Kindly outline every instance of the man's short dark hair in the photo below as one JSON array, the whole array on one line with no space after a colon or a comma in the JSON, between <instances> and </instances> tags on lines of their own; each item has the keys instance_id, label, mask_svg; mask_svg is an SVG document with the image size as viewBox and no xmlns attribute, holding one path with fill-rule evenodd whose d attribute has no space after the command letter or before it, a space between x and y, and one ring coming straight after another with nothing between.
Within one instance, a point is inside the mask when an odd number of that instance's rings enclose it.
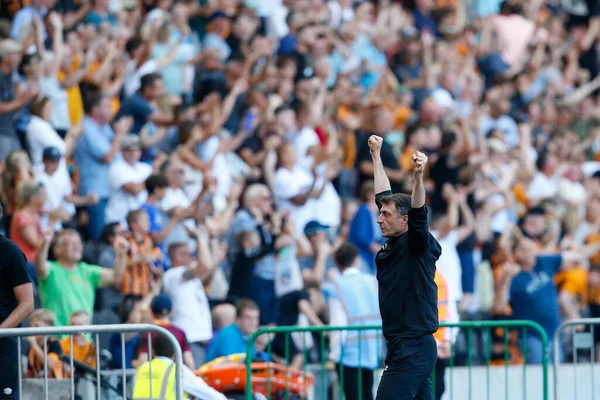
<instances>
[{"instance_id":1,"label":"man's short dark hair","mask_svg":"<svg viewBox=\"0 0 600 400\"><path fill-rule=\"evenodd\" d=\"M359 251L357 247L351 243L345 242L337 250L334 255L334 259L336 264L340 270L344 270L350 267L354 264L356 260L359 255Z\"/></svg>"},{"instance_id":2,"label":"man's short dark hair","mask_svg":"<svg viewBox=\"0 0 600 400\"><path fill-rule=\"evenodd\" d=\"M259 307L255 301L248 299L240 299L236 304L236 317L241 317L246 310L255 310L260 311Z\"/></svg>"},{"instance_id":3,"label":"man's short dark hair","mask_svg":"<svg viewBox=\"0 0 600 400\"><path fill-rule=\"evenodd\" d=\"M169 244L168 248L167 253L170 259L173 259L175 254L179 249L188 245L187 242L183 241L177 241L179 242L174 242L170 244Z\"/></svg>"},{"instance_id":4,"label":"man's short dark hair","mask_svg":"<svg viewBox=\"0 0 600 400\"><path fill-rule=\"evenodd\" d=\"M93 110L94 108L98 107L106 96L101 93L97 91L91 91L86 97L85 95L84 104L84 109L86 114L90 114Z\"/></svg>"},{"instance_id":5,"label":"man's short dark hair","mask_svg":"<svg viewBox=\"0 0 600 400\"><path fill-rule=\"evenodd\" d=\"M167 188L168 186L168 182L166 178L162 175L152 175L146 179L145 183L145 187L149 195L153 194L156 190L157 189Z\"/></svg>"},{"instance_id":6,"label":"man's short dark hair","mask_svg":"<svg viewBox=\"0 0 600 400\"><path fill-rule=\"evenodd\" d=\"M407 215L411 207L411 199L412 199L411 195L403 193L397 193L388 196L382 197L380 200L381 204L394 204L395 207L399 216Z\"/></svg>"},{"instance_id":7,"label":"man's short dark hair","mask_svg":"<svg viewBox=\"0 0 600 400\"><path fill-rule=\"evenodd\" d=\"M161 79L162 79L160 75L156 73L151 73L145 75L141 77L141 85L140 87L142 92L146 89L151 88L154 86L155 82Z\"/></svg>"},{"instance_id":8,"label":"man's short dark hair","mask_svg":"<svg viewBox=\"0 0 600 400\"><path fill-rule=\"evenodd\" d=\"M371 196L375 189L374 188L374 183L371 179L362 183L359 188L359 198L360 202L365 203L369 201Z\"/></svg>"},{"instance_id":9,"label":"man's short dark hair","mask_svg":"<svg viewBox=\"0 0 600 400\"><path fill-rule=\"evenodd\" d=\"M126 52L130 55L133 56L133 52L138 48L143 45L144 42L138 36L127 41L125 48Z\"/></svg>"},{"instance_id":10,"label":"man's short dark hair","mask_svg":"<svg viewBox=\"0 0 600 400\"><path fill-rule=\"evenodd\" d=\"M115 236L115 232L117 227L119 227L120 223L121 222L113 222L104 226L102 230L99 238L99 242L102 243L107 244L111 244L110 239Z\"/></svg>"},{"instance_id":11,"label":"man's short dark hair","mask_svg":"<svg viewBox=\"0 0 600 400\"><path fill-rule=\"evenodd\" d=\"M170 358L174 357L175 353L175 350L173 345L169 339L166 335L162 333L158 333L152 342L152 346L155 356Z\"/></svg>"}]
</instances>

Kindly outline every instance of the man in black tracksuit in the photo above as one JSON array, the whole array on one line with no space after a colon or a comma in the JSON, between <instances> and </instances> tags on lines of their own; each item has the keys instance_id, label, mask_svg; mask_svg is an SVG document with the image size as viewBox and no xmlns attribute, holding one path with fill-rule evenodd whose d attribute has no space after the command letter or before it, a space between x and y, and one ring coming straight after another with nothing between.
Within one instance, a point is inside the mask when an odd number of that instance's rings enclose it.
<instances>
[{"instance_id":1,"label":"man in black tracksuit","mask_svg":"<svg viewBox=\"0 0 600 400\"><path fill-rule=\"evenodd\" d=\"M437 287L434 281L435 265L441 254L441 246L428 231L423 172L428 158L421 152L413 153L414 175L415 180L412 195L392 194L389 181L379 155L383 138L373 135L368 139L373 161L376 199L380 214L377 220L383 234L388 240L376 256L377 276L379 287L379 303L383 326L383 333L387 343L387 354L384 371L377 394L377 400L433 400L431 377L437 358L437 348L433 333L438 329Z\"/></svg>"}]
</instances>

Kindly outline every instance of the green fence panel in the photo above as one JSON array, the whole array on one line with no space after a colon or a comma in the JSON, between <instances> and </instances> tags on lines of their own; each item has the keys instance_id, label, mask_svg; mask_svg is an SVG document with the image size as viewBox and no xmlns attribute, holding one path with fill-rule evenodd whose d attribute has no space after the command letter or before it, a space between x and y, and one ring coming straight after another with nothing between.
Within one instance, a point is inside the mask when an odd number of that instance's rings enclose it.
<instances>
[{"instance_id":1,"label":"green fence panel","mask_svg":"<svg viewBox=\"0 0 600 400\"><path fill-rule=\"evenodd\" d=\"M285 363L285 390L282 394L284 399L307 399L307 384L305 379L302 383L304 391L304 398L297 395L290 396L290 364L295 359L290 359L289 348L292 333L301 333L303 337L302 349L298 349L299 354L303 356L302 367L296 365L297 369L306 376L307 370L306 362L308 354L306 343L306 334L318 335L319 340L314 342L318 347L318 353L320 368L320 374L314 376L313 385L317 378L320 382L321 393L316 393L314 399L328 399L327 388L331 386L332 390L338 390L338 399L344 399L344 368L340 362L339 371L336 367L336 373L339 377L337 385L328 385L327 378L327 354L325 350L326 335L338 334L342 335L350 331L357 331L359 336L358 346L359 358L362 351L362 339L365 335L365 331L376 331L381 334L381 326L336 326L304 327L289 326L285 327L269 327L261 328L247 340L246 365L246 400L252 400L252 369L253 355L252 348L257 338L262 335L284 335L285 353L281 360ZM540 338L544 347L548 348L548 338L542 327L533 321L523 320L509 320L505 321L466 321L458 323L440 323L440 328L458 328L466 331L467 353L466 357L468 388L468 400L473 399L471 369L473 365L473 330L487 333L484 353L487 385L486 394L486 399L491 400L490 384L490 371L492 356L492 329L503 329L505 384L505 399L509 398L509 382L508 367L510 363L509 335L511 331L517 330L524 344L528 334L536 333ZM542 386L541 391L543 400L548 400L548 354L544 352L542 358ZM448 364L450 377L449 398L453 400L455 356L455 346L451 343ZM271 369L271 363L273 356L270 341L267 347L270 359L267 376L267 398L272 400ZM527 400L526 383L527 376L526 349L523 343L523 400ZM434 388L444 377L435 375L435 369L432 377ZM358 398L362 400L362 380L358 379ZM344 345L340 349L340 361L344 358ZM358 366L358 373L360 377L363 369ZM377 335L377 343L383 343Z\"/></svg>"}]
</instances>

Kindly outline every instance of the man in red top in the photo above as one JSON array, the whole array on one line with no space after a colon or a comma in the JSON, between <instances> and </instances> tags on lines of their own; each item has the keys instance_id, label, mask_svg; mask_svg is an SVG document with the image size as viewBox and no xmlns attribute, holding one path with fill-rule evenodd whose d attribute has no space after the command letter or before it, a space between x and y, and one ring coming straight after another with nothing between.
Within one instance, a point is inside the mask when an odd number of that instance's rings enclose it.
<instances>
[{"instance_id":1,"label":"man in red top","mask_svg":"<svg viewBox=\"0 0 600 400\"><path fill-rule=\"evenodd\" d=\"M170 318L172 307L171 299L166 295L162 294L153 298L150 308L154 319L154 324L161 326L173 334L177 340L182 350L184 364L192 370L195 370L195 364L192 352L185 334L182 330L177 327L170 322ZM148 334L141 334L140 349L138 357L138 361L140 364L149 360L148 353ZM153 342L156 337L158 333L154 332L150 334Z\"/></svg>"}]
</instances>

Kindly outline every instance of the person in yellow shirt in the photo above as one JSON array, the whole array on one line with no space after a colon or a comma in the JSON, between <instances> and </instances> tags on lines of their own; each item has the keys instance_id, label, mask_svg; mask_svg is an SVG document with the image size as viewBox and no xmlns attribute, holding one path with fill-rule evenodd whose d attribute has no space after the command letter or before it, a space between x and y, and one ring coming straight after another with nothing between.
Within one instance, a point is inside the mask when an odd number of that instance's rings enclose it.
<instances>
[{"instance_id":1,"label":"person in yellow shirt","mask_svg":"<svg viewBox=\"0 0 600 400\"><path fill-rule=\"evenodd\" d=\"M153 360L145 362L137 369L134 382L134 386L132 398L135 400L143 400L152 398L166 400L176 400L176 365L174 361L175 351L173 345L169 339L165 334L159 333L152 342ZM196 376L192 370L182 364L181 374L185 399L190 395L200 399L211 400L227 400L227 397L211 387L201 378Z\"/></svg>"},{"instance_id":2,"label":"person in yellow shirt","mask_svg":"<svg viewBox=\"0 0 600 400\"><path fill-rule=\"evenodd\" d=\"M82 94L79 85L88 67L87 62L78 60L69 44L63 47L63 55L59 71L57 77L62 87L66 89L69 108L69 114L72 125L76 125L81 122L85 114L83 104Z\"/></svg>"},{"instance_id":3,"label":"person in yellow shirt","mask_svg":"<svg viewBox=\"0 0 600 400\"><path fill-rule=\"evenodd\" d=\"M94 368L96 367L96 347L84 334L73 334L73 359ZM70 315L70 326L79 326L90 325L90 315L85 311L77 311ZM60 341L61 347L64 355L70 358L71 352L71 339L67 336Z\"/></svg>"}]
</instances>

